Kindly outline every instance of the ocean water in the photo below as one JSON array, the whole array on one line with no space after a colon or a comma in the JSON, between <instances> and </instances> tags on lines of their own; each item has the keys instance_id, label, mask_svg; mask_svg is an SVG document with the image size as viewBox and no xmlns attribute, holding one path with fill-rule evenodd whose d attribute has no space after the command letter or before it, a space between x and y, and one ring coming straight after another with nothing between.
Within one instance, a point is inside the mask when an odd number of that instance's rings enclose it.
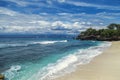
<instances>
[{"instance_id":1,"label":"ocean water","mask_svg":"<svg viewBox=\"0 0 120 80\"><path fill-rule=\"evenodd\" d=\"M51 80L55 78L71 72L74 71L78 64L79 65L83 65L88 63L96 56L100 55L104 49L108 48L110 45L110 43L109 42L91 41L81 41L72 39L72 37L50 37L52 36L47 37L43 37L41 38L40 36L38 37L14 38L16 37L9 38L11 37L5 38L0 38L0 73L4 74L6 78L6 80Z\"/></svg>"}]
</instances>

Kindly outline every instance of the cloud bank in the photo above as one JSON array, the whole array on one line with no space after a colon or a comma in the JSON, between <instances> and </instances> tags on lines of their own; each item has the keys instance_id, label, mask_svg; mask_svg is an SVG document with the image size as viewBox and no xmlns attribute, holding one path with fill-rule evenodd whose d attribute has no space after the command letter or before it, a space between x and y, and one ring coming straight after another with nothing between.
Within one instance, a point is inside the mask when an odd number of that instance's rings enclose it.
<instances>
[{"instance_id":1,"label":"cloud bank","mask_svg":"<svg viewBox=\"0 0 120 80\"><path fill-rule=\"evenodd\" d=\"M120 13L120 6L109 5L105 5L105 4L101 6L100 4L91 3L75 0L44 0L46 1L40 0L29 0L31 1L23 0L3 0L6 2L6 6L2 6L0 3L1 8L0 6L0 34L9 33L16 33L27 34L25 33L34 34L43 34L47 33L62 34L77 34L82 31L83 31L88 28L91 27L98 29L101 28L105 28L105 26L111 23L119 23L120 21L120 17L119 19ZM3 3L2 1L1 3Z\"/></svg>"}]
</instances>

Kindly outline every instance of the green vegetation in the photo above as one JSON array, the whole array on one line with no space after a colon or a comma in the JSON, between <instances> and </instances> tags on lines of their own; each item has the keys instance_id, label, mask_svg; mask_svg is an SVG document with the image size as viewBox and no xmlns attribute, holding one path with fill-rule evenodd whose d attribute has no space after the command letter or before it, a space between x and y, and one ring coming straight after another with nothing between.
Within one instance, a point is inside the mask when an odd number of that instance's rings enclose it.
<instances>
[{"instance_id":1,"label":"green vegetation","mask_svg":"<svg viewBox=\"0 0 120 80\"><path fill-rule=\"evenodd\" d=\"M117 24L113 23L109 25L108 24L107 29L100 29L98 30L90 28L85 31L80 33L77 37L77 39L86 40L94 40L107 41L115 41L120 40L120 24Z\"/></svg>"}]
</instances>

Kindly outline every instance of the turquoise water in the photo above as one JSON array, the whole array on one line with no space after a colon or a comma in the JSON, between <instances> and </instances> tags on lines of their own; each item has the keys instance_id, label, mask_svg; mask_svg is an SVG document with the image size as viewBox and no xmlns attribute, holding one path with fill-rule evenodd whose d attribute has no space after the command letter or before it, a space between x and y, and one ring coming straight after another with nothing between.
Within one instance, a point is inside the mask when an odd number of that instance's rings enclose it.
<instances>
[{"instance_id":1,"label":"turquoise water","mask_svg":"<svg viewBox=\"0 0 120 80\"><path fill-rule=\"evenodd\" d=\"M100 54L104 48L108 46L108 43L95 41L80 41L74 40L70 38L53 38L50 37L46 38L5 38L1 38L0 41L0 72L4 74L6 78L6 80L50 80L54 78L69 72L73 70L76 66L74 66L80 64L78 65L89 63L92 58Z\"/></svg>"}]
</instances>

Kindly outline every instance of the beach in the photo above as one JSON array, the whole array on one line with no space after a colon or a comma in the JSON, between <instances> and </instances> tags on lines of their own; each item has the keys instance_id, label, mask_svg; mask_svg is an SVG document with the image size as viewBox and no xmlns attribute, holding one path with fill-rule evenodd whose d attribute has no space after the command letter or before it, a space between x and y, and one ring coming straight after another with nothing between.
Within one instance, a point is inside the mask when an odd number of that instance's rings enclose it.
<instances>
[{"instance_id":1,"label":"beach","mask_svg":"<svg viewBox=\"0 0 120 80\"><path fill-rule=\"evenodd\" d=\"M112 42L111 48L110 46L108 49L107 49L100 55L96 57L88 64L78 66L76 70L73 72L65 75L56 79L57 80L120 80L120 41L114 41L116 42Z\"/></svg>"}]
</instances>

